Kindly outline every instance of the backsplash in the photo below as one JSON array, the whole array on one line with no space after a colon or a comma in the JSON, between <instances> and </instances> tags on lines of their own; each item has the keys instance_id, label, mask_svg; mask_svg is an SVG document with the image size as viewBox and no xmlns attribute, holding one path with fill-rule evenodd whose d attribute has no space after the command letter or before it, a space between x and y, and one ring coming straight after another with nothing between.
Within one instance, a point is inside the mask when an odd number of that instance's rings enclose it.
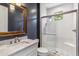
<instances>
[{"instance_id":1,"label":"backsplash","mask_svg":"<svg viewBox=\"0 0 79 59\"><path fill-rule=\"evenodd\" d=\"M1 38L0 36L0 45L6 44L10 44L10 41L14 41L16 37L11 37ZM20 37L17 38L23 39L27 39L27 36L22 36Z\"/></svg>"}]
</instances>

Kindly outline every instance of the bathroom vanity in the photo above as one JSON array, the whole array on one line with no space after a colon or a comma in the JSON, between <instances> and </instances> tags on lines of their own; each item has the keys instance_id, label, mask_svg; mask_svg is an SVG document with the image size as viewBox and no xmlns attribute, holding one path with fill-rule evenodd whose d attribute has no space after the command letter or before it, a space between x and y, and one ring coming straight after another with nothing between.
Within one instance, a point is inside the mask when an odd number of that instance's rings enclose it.
<instances>
[{"instance_id":1,"label":"bathroom vanity","mask_svg":"<svg viewBox=\"0 0 79 59\"><path fill-rule=\"evenodd\" d=\"M1 24L0 22L0 29L1 27L0 32L0 39L3 41L0 41L0 56L36 56L37 55L38 41L37 39L33 39L35 40L24 38L26 39L22 39L20 36L25 36L27 33L27 22L28 8L27 7L23 5L19 6L15 3L16 4L12 3L3 3L5 4L0 4L0 12L1 18L0 16L1 21L0 19ZM19 42L16 42L16 39L13 37L20 37L19 41L18 39L17 41ZM4 38L7 40L2 40L2 38ZM9 39L6 39L8 36ZM11 41L10 41L10 38L12 38Z\"/></svg>"},{"instance_id":2,"label":"bathroom vanity","mask_svg":"<svg viewBox=\"0 0 79 59\"><path fill-rule=\"evenodd\" d=\"M12 44L4 45L0 45L0 56L37 56L37 52L38 44L38 39L33 40L29 39L25 39L27 40L21 40L20 42Z\"/></svg>"}]
</instances>

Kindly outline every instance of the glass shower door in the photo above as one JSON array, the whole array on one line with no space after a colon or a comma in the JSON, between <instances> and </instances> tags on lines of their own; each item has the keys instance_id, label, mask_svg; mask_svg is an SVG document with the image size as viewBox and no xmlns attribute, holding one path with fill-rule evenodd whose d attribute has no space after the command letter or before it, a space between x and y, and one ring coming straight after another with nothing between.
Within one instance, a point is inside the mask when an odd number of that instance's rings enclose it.
<instances>
[{"instance_id":1,"label":"glass shower door","mask_svg":"<svg viewBox=\"0 0 79 59\"><path fill-rule=\"evenodd\" d=\"M53 19L54 18L48 17L50 18L44 18L40 19L42 20L42 25L41 23L42 27L42 46L49 49L49 51L55 51L56 49L56 24Z\"/></svg>"},{"instance_id":2,"label":"glass shower door","mask_svg":"<svg viewBox=\"0 0 79 59\"><path fill-rule=\"evenodd\" d=\"M41 23L42 27L42 46L49 49L49 51L54 52L56 52L57 50L58 54L63 55L69 56L72 55L76 55L76 12L72 13L66 14L64 14L62 20L56 20L55 21L54 16L40 19L42 20L42 25Z\"/></svg>"}]
</instances>

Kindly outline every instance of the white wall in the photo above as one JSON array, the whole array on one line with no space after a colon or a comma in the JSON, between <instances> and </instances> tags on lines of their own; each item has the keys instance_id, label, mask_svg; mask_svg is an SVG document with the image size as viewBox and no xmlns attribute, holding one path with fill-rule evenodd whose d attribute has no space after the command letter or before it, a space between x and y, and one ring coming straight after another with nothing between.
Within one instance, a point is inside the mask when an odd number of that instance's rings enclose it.
<instances>
[{"instance_id":1,"label":"white wall","mask_svg":"<svg viewBox=\"0 0 79 59\"><path fill-rule=\"evenodd\" d=\"M48 37L42 34L42 39L43 43L42 41L42 46L51 46L52 48L56 48L57 52L58 50L60 54L63 55L76 55L76 33L71 30L76 29L76 14L75 13L73 14L64 15L64 16L63 20L59 21L56 22L56 37L58 39L55 39L55 37L51 36L50 38L48 35L49 39L47 38ZM43 13L43 11L47 11L48 9L48 12L46 12L47 14L45 15L49 14L48 15L54 14L54 13L59 11L62 10L63 10L63 12L71 10L75 8L77 8L77 4L59 4L61 5L55 4L50 4L52 5L51 8L49 4L41 4L42 8L43 7L45 8L41 10L44 10L40 13L44 15L45 13ZM46 20L44 20L42 21L41 19L43 27L42 28L43 30L44 25L46 22ZM51 45L48 45L47 42L52 43ZM52 26L51 28L53 28Z\"/></svg>"},{"instance_id":2,"label":"white wall","mask_svg":"<svg viewBox=\"0 0 79 59\"><path fill-rule=\"evenodd\" d=\"M8 30L8 8L1 5L0 6L0 32L7 32Z\"/></svg>"}]
</instances>

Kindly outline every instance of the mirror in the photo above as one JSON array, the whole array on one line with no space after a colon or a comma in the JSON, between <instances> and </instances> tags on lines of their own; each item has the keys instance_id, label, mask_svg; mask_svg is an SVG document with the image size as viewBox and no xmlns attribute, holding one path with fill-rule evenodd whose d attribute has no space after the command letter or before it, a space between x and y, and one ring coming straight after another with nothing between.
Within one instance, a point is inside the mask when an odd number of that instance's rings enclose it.
<instances>
[{"instance_id":1,"label":"mirror","mask_svg":"<svg viewBox=\"0 0 79 59\"><path fill-rule=\"evenodd\" d=\"M1 3L0 6L0 32L2 36L3 32L5 34L6 33L10 33L10 34L15 32L16 33L26 33L26 29L27 23L26 24L27 20L26 22L27 16L27 8L23 6L19 6L15 4L11 4Z\"/></svg>"},{"instance_id":2,"label":"mirror","mask_svg":"<svg viewBox=\"0 0 79 59\"><path fill-rule=\"evenodd\" d=\"M8 22L8 31L11 32L16 31L23 32L24 26L24 22L23 11L19 8L12 5L10 5L9 12L8 16L9 14ZM12 8L14 9L11 9Z\"/></svg>"}]
</instances>

